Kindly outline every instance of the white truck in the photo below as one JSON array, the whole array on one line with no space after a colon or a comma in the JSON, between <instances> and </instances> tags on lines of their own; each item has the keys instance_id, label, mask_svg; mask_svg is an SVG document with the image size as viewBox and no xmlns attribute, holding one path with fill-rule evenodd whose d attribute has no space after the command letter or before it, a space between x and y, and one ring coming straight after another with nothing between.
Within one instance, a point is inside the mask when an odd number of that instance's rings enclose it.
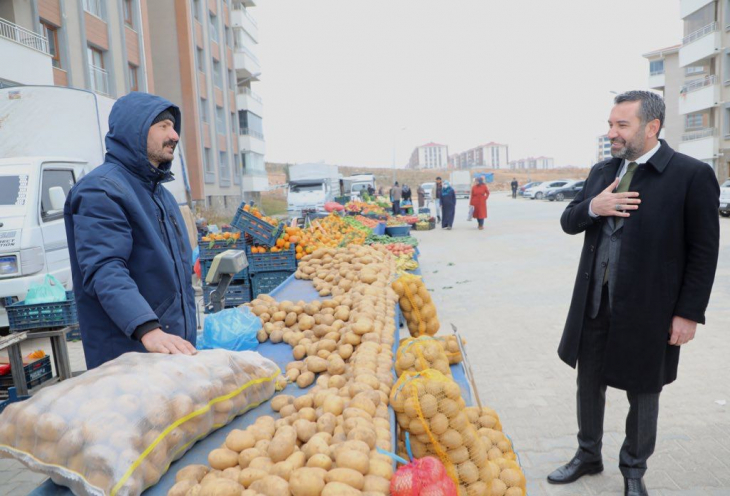
<instances>
[{"instance_id":1,"label":"white truck","mask_svg":"<svg viewBox=\"0 0 730 496\"><path fill-rule=\"evenodd\" d=\"M63 209L67 193L74 184L90 170L103 163L106 151L104 139L108 129L108 116L115 101L88 91L60 87L23 86L0 89L0 202L0 330L8 326L5 298L15 301L23 300L29 287L43 281L46 274L52 274L68 289L72 288L70 265L63 215ZM173 193L179 204L187 204L189 191L184 165L177 147L172 169L177 180L165 184Z\"/></svg>"},{"instance_id":2,"label":"white truck","mask_svg":"<svg viewBox=\"0 0 730 496\"><path fill-rule=\"evenodd\" d=\"M471 176L469 171L453 171L450 175L450 180L451 186L454 190L457 198L461 196L462 197L469 198L471 194Z\"/></svg>"},{"instance_id":3,"label":"white truck","mask_svg":"<svg viewBox=\"0 0 730 496\"><path fill-rule=\"evenodd\" d=\"M360 198L363 192L367 192L368 187L371 186L375 190L375 176L372 174L359 174L343 178L344 189L345 195L349 196L352 198Z\"/></svg>"},{"instance_id":4,"label":"white truck","mask_svg":"<svg viewBox=\"0 0 730 496\"><path fill-rule=\"evenodd\" d=\"M336 197L341 195L340 185L341 175L338 170L337 166L318 163L306 163L289 166L289 181L287 199L287 211L290 217L300 217L303 211L316 211L323 212L325 203L333 201Z\"/></svg>"}]
</instances>

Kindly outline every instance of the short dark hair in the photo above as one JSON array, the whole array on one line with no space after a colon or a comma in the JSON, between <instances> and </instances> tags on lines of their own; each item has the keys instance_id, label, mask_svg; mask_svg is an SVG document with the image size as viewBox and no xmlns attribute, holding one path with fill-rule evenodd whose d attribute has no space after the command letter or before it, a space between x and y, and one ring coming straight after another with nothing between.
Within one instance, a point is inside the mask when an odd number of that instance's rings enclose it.
<instances>
[{"instance_id":1,"label":"short dark hair","mask_svg":"<svg viewBox=\"0 0 730 496\"><path fill-rule=\"evenodd\" d=\"M437 175L436 180L441 180L442 179L439 175L438 177Z\"/></svg>"},{"instance_id":2,"label":"short dark hair","mask_svg":"<svg viewBox=\"0 0 730 496\"><path fill-rule=\"evenodd\" d=\"M647 91L628 91L616 96L614 100L615 104L640 101L641 103L639 113L639 117L644 125L656 119L660 121L660 131L664 124L666 109L664 99L659 95L655 93Z\"/></svg>"}]
</instances>

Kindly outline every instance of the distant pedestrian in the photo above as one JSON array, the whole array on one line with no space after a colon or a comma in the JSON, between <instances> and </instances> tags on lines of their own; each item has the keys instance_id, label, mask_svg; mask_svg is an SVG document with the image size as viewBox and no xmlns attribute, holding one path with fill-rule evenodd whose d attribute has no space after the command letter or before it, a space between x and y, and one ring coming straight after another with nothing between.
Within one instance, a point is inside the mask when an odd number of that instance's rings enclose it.
<instances>
[{"instance_id":1,"label":"distant pedestrian","mask_svg":"<svg viewBox=\"0 0 730 496\"><path fill-rule=\"evenodd\" d=\"M367 191L368 195L372 198L375 194L375 188L371 184L367 186Z\"/></svg>"},{"instance_id":2,"label":"distant pedestrian","mask_svg":"<svg viewBox=\"0 0 730 496\"><path fill-rule=\"evenodd\" d=\"M384 190L383 192L383 188L381 185L378 190L378 196L383 196Z\"/></svg>"},{"instance_id":3,"label":"distant pedestrian","mask_svg":"<svg viewBox=\"0 0 730 496\"><path fill-rule=\"evenodd\" d=\"M418 203L419 209L420 209L424 208L425 202L425 190L422 185L419 185L417 192Z\"/></svg>"},{"instance_id":4,"label":"distant pedestrian","mask_svg":"<svg viewBox=\"0 0 730 496\"><path fill-rule=\"evenodd\" d=\"M452 229L455 216L456 200L455 191L447 180L443 184L441 201L442 213L442 228L450 230Z\"/></svg>"},{"instance_id":5,"label":"distant pedestrian","mask_svg":"<svg viewBox=\"0 0 730 496\"><path fill-rule=\"evenodd\" d=\"M478 230L484 230L484 221L487 216L487 200L490 193L488 188L484 181L483 177L479 176L476 180L476 184L472 188L471 192L470 205L474 208L473 217L477 219L478 223Z\"/></svg>"},{"instance_id":6,"label":"distant pedestrian","mask_svg":"<svg viewBox=\"0 0 730 496\"><path fill-rule=\"evenodd\" d=\"M408 201L412 201L412 194L409 186L405 184L402 187L402 201L404 202Z\"/></svg>"},{"instance_id":7,"label":"distant pedestrian","mask_svg":"<svg viewBox=\"0 0 730 496\"><path fill-rule=\"evenodd\" d=\"M400 204L402 197L402 191L400 186L398 182L396 181L393 187L390 192L390 197L392 204L392 209L393 215L400 215Z\"/></svg>"},{"instance_id":8,"label":"distant pedestrian","mask_svg":"<svg viewBox=\"0 0 730 496\"><path fill-rule=\"evenodd\" d=\"M437 221L441 222L441 202L443 185L442 184L442 179L440 176L436 178L435 199L435 205L436 209Z\"/></svg>"},{"instance_id":9,"label":"distant pedestrian","mask_svg":"<svg viewBox=\"0 0 730 496\"><path fill-rule=\"evenodd\" d=\"M517 178L513 178L512 183L511 181L512 198L515 199L517 198L517 190L519 185L517 180L515 179Z\"/></svg>"}]
</instances>

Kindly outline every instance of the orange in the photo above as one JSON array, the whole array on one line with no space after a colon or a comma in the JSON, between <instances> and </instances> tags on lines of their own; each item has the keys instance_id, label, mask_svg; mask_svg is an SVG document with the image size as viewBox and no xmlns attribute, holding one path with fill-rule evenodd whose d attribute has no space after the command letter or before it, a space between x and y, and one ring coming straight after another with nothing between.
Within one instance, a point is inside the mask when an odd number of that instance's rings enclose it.
<instances>
[{"instance_id":1,"label":"orange","mask_svg":"<svg viewBox=\"0 0 730 496\"><path fill-rule=\"evenodd\" d=\"M284 248L285 250L289 250L291 246L291 243L287 242L284 243Z\"/></svg>"},{"instance_id":2,"label":"orange","mask_svg":"<svg viewBox=\"0 0 730 496\"><path fill-rule=\"evenodd\" d=\"M284 246L285 242L283 239L278 239L276 242L276 247L280 248Z\"/></svg>"}]
</instances>

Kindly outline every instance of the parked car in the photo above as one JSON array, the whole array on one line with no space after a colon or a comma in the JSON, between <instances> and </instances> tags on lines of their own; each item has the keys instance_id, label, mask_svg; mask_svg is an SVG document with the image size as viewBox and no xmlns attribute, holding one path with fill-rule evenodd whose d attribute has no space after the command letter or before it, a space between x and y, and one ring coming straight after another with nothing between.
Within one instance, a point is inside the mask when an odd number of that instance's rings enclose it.
<instances>
[{"instance_id":1,"label":"parked car","mask_svg":"<svg viewBox=\"0 0 730 496\"><path fill-rule=\"evenodd\" d=\"M721 191L720 198L720 205L719 210L720 214L724 217L730 217L730 179L727 179L720 187Z\"/></svg>"},{"instance_id":2,"label":"parked car","mask_svg":"<svg viewBox=\"0 0 730 496\"><path fill-rule=\"evenodd\" d=\"M425 200L426 202L431 201L436 198L435 197L435 188L436 186L434 182L427 182L429 183L424 183L421 185L425 191Z\"/></svg>"},{"instance_id":3,"label":"parked car","mask_svg":"<svg viewBox=\"0 0 730 496\"><path fill-rule=\"evenodd\" d=\"M576 181L570 182L563 186L563 187L550 190L545 194L545 199L552 201L562 201L566 199L573 199L583 188L585 181L581 180L582 181Z\"/></svg>"},{"instance_id":4,"label":"parked car","mask_svg":"<svg viewBox=\"0 0 730 496\"><path fill-rule=\"evenodd\" d=\"M554 181L550 181L544 182L539 185L525 190L524 197L532 199L537 199L539 200L544 198L546 193L551 190L560 188L566 185L570 180L556 180Z\"/></svg>"},{"instance_id":5,"label":"parked car","mask_svg":"<svg viewBox=\"0 0 730 496\"><path fill-rule=\"evenodd\" d=\"M535 181L527 183L524 185L519 187L518 190L518 195L520 196L524 196L525 191L530 188L535 187L541 184L542 183L538 181Z\"/></svg>"}]
</instances>

